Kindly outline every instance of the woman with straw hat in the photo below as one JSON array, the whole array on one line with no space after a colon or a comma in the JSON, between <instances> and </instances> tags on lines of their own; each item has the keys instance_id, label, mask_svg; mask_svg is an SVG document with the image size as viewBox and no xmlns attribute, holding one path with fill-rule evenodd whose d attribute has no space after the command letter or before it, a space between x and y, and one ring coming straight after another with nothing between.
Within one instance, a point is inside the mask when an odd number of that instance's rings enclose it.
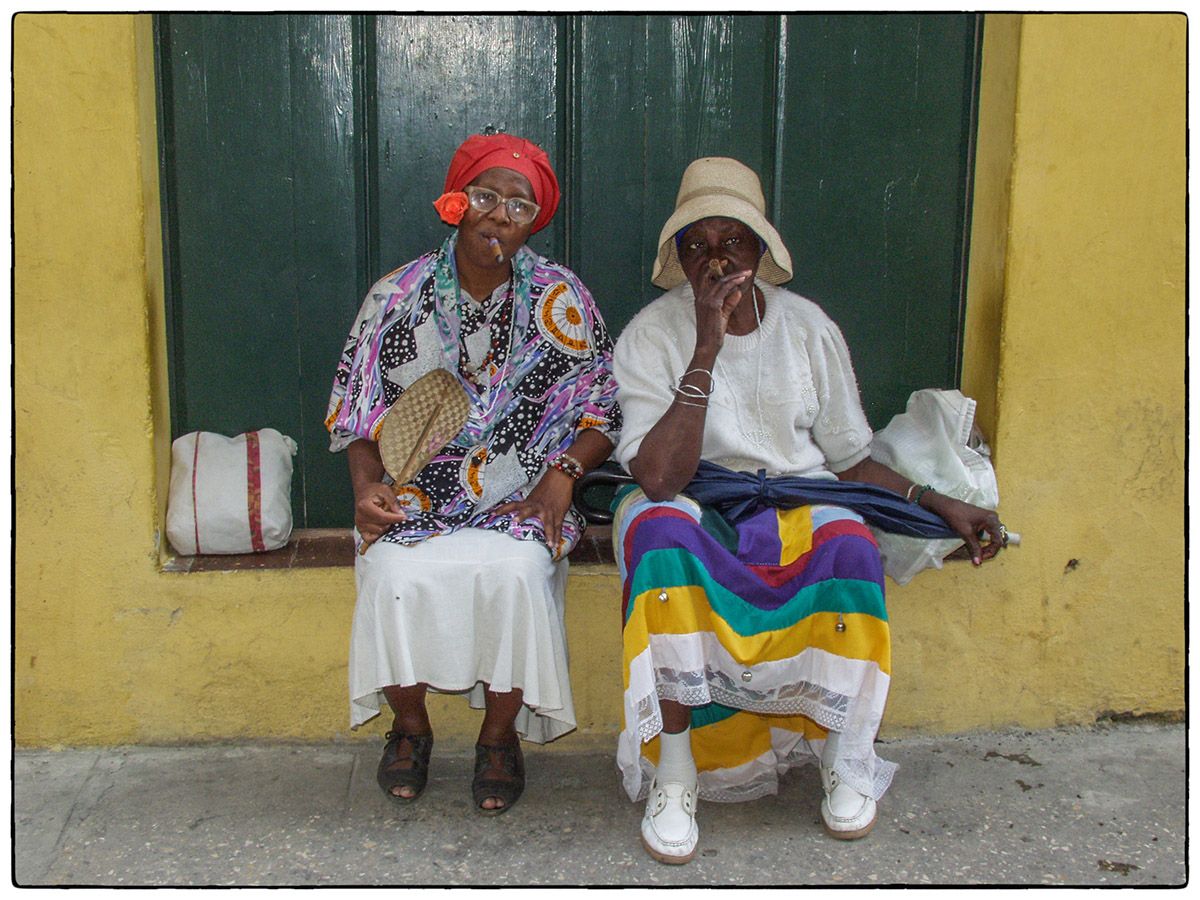
<instances>
[{"instance_id":1,"label":"woman with straw hat","mask_svg":"<svg viewBox=\"0 0 1200 900\"><path fill-rule=\"evenodd\" d=\"M838 839L862 838L870 829L896 766L877 758L873 746L890 684L890 646L879 551L863 519L898 510L962 536L976 565L996 555L1007 535L995 514L913 483L869 458L871 431L862 410L847 347L837 327L816 304L778 286L792 277L790 255L766 214L757 174L732 158L703 158L684 172L674 212L663 227L652 282L668 291L633 318L618 340L614 361L624 422L615 456L638 483L617 494L614 527L623 582L625 723L617 751L625 788L632 799L648 798L640 832L647 852L663 863L685 863L695 854L697 798L734 802L776 792L781 772L815 756L824 791L819 810L826 830ZM751 496L731 518L694 498L711 498L714 480Z\"/></svg>"},{"instance_id":2,"label":"woman with straw hat","mask_svg":"<svg viewBox=\"0 0 1200 900\"><path fill-rule=\"evenodd\" d=\"M370 289L348 338L335 378L327 418L332 450L347 450L355 498L355 523L363 551L356 560L357 599L351 637L349 676L352 728L376 716L385 700L395 715L376 779L391 798L414 801L426 784L433 738L424 700L428 689L469 694L472 706L486 708L477 743L472 796L479 811L495 815L513 807L525 783L519 736L541 743L575 728L563 619L566 558L585 526L570 504L574 479L607 458L620 423L611 371L611 341L589 291L571 271L529 250L524 241L552 220L560 194L547 154L533 143L505 134L469 137L454 154L436 210L455 230L435 249L386 276ZM420 377L438 368L449 372L470 401L465 426L406 484L390 484L377 442L385 415Z\"/></svg>"}]
</instances>

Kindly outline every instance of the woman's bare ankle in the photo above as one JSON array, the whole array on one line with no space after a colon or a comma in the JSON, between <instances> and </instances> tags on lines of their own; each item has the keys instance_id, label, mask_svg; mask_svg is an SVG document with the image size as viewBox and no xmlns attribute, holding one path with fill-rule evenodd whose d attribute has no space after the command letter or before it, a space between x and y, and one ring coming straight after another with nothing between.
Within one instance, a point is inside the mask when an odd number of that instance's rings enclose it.
<instances>
[{"instance_id":1,"label":"woman's bare ankle","mask_svg":"<svg viewBox=\"0 0 1200 900\"><path fill-rule=\"evenodd\" d=\"M664 700L659 703L663 722L663 730L669 733L678 733L687 729L690 724L690 709L676 701Z\"/></svg>"},{"instance_id":2,"label":"woman's bare ankle","mask_svg":"<svg viewBox=\"0 0 1200 900\"><path fill-rule=\"evenodd\" d=\"M424 736L432 733L431 724L427 716L394 716L391 730L408 735L417 736Z\"/></svg>"}]
</instances>

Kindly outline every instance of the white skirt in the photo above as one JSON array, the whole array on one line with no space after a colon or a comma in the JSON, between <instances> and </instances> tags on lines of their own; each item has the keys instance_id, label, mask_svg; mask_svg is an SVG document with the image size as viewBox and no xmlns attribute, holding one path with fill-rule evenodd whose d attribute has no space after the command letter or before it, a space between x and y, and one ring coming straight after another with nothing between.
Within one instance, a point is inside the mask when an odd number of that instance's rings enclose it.
<instances>
[{"instance_id":1,"label":"white skirt","mask_svg":"<svg viewBox=\"0 0 1200 900\"><path fill-rule=\"evenodd\" d=\"M425 682L435 691L467 694L471 707L483 709L485 685L496 693L521 688L524 702L514 727L527 740L543 744L576 728L568 671L564 613L567 560L553 561L544 545L481 529L465 529L411 546L380 542L356 559L357 594L349 656L349 688L352 728L356 728L388 706L381 688L392 685L409 686Z\"/></svg>"}]
</instances>

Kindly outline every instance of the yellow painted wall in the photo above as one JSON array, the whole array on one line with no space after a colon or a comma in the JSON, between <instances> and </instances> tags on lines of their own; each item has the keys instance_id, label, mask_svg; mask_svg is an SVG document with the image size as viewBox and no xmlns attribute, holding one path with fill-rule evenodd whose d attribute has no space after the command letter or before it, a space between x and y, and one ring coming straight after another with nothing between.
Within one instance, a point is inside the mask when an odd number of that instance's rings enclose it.
<instances>
[{"instance_id":1,"label":"yellow painted wall","mask_svg":"<svg viewBox=\"0 0 1200 900\"><path fill-rule=\"evenodd\" d=\"M22 745L146 742L233 735L307 736L335 732L345 723L342 670L353 590L350 570L174 576L160 573L157 537L169 446L163 395L161 267L157 249L157 188L154 178L153 82L145 17L25 15L14 20L15 339L16 501L15 735Z\"/></svg>"},{"instance_id":2,"label":"yellow painted wall","mask_svg":"<svg viewBox=\"0 0 1200 900\"><path fill-rule=\"evenodd\" d=\"M1023 658L1045 675L1015 711L1037 725L1050 711L1182 709L1185 654L1183 629L1185 396L1186 20L1183 15L1071 16L1026 16L1022 25L997 432L1011 504L1036 531L1022 559L1022 579L1003 586Z\"/></svg>"},{"instance_id":3,"label":"yellow painted wall","mask_svg":"<svg viewBox=\"0 0 1200 900\"><path fill-rule=\"evenodd\" d=\"M1183 17L1006 16L987 36L982 116L979 184L965 383L987 388L1005 518L1027 542L981 572L951 565L890 594L896 679L885 728L891 733L1090 721L1103 711L1168 712L1183 708L1184 24ZM350 569L162 574L158 546L168 449L150 39L146 17L17 15L13 30L16 433L15 737L22 746L262 737L323 739L347 734L344 665L354 589ZM568 591L568 631L581 733L558 742L564 750L609 740L619 725L618 584L610 567L576 569ZM476 722L455 698L442 698L433 709L441 737L469 739Z\"/></svg>"},{"instance_id":4,"label":"yellow painted wall","mask_svg":"<svg viewBox=\"0 0 1200 900\"><path fill-rule=\"evenodd\" d=\"M981 102L980 165L977 174L964 387L980 396L980 415L993 441L1005 520L1026 542L984 570L918 579L890 597L898 681L887 715L891 727L947 730L1013 724L1029 727L1089 721L1099 714L1179 711L1184 708L1184 429L1186 20L1181 16L988 16Z\"/></svg>"}]
</instances>

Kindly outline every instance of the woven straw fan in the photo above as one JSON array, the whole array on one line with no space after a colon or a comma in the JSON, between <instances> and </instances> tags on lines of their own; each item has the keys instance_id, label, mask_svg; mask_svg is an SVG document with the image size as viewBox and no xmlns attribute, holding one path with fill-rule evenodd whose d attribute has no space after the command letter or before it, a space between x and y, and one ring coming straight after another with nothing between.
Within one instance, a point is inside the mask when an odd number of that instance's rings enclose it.
<instances>
[{"instance_id":1,"label":"woven straw fan","mask_svg":"<svg viewBox=\"0 0 1200 900\"><path fill-rule=\"evenodd\" d=\"M434 369L414 381L391 407L383 418L378 441L380 454L384 467L394 481L393 489L397 490L412 479L434 456L460 433L469 418L470 400L455 376L446 369ZM358 552L362 553L371 545L365 541Z\"/></svg>"}]
</instances>

